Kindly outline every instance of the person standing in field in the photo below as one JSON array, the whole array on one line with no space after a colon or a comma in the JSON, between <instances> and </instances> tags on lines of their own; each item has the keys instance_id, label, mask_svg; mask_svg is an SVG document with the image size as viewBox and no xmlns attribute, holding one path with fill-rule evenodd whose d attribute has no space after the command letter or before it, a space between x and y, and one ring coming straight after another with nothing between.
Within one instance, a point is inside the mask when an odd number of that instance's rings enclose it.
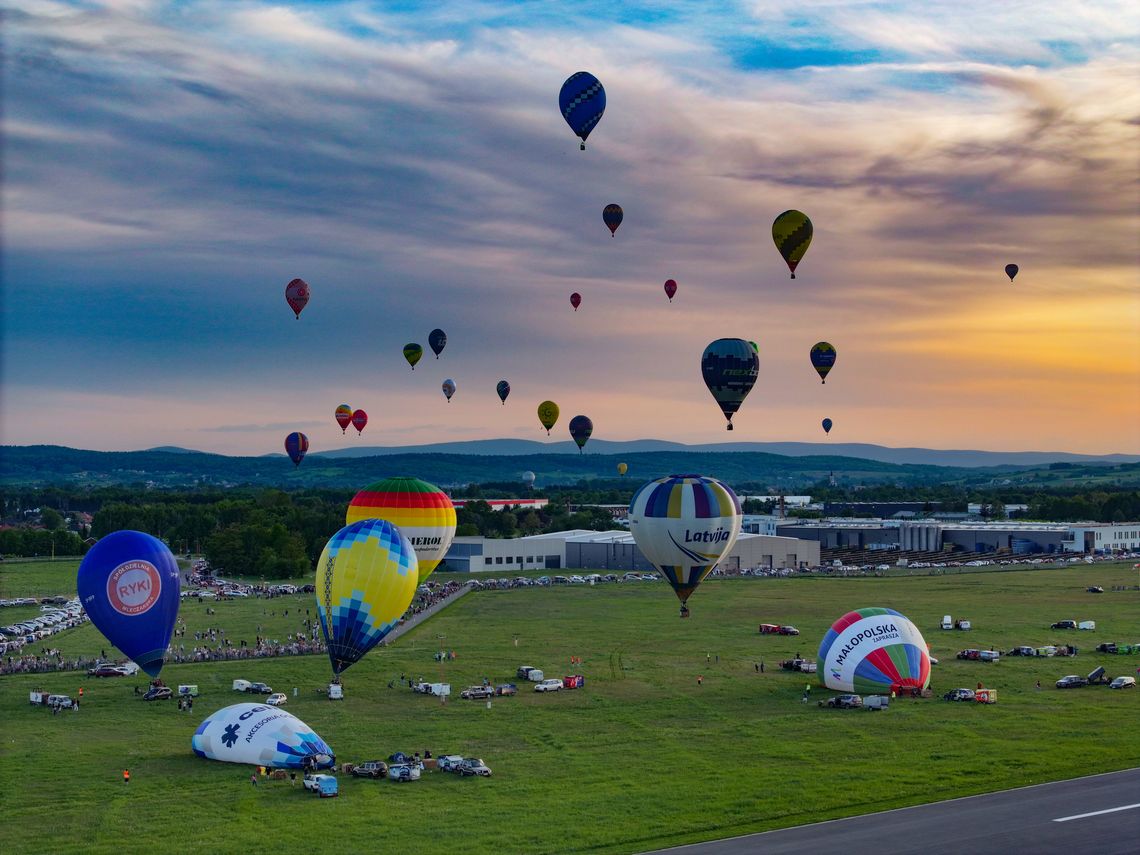
<instances>
[{"instance_id":1,"label":"person standing in field","mask_svg":"<svg viewBox=\"0 0 1140 855\"><path fill-rule=\"evenodd\" d=\"M703 684L703 675L699 675L697 676L697 680L698 686L704 685Z\"/></svg>"},{"instance_id":2,"label":"person standing in field","mask_svg":"<svg viewBox=\"0 0 1140 855\"><path fill-rule=\"evenodd\" d=\"M131 779L129 769L124 769L122 773L123 780L125 784L129 784Z\"/></svg>"},{"instance_id":3,"label":"person standing in field","mask_svg":"<svg viewBox=\"0 0 1140 855\"><path fill-rule=\"evenodd\" d=\"M251 785L256 788L258 784L257 774L252 772L250 779Z\"/></svg>"}]
</instances>

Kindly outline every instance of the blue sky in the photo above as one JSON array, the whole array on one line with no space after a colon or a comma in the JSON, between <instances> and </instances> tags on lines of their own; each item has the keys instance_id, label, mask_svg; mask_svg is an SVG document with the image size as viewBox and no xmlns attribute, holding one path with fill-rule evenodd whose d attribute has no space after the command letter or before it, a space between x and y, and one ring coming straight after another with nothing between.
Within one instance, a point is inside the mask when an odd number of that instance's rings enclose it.
<instances>
[{"instance_id":1,"label":"blue sky","mask_svg":"<svg viewBox=\"0 0 1140 855\"><path fill-rule=\"evenodd\" d=\"M387 445L504 436L540 438L533 407L546 397L594 419L597 437L711 442L727 436L697 368L704 344L729 334L761 343L761 380L736 420L735 440L817 440L822 416L835 420L832 438L896 445L1136 452L1140 418L1140 279L1137 274L1138 15L1127 3L919 3L470 3L30 2L5 7L3 441L120 449L169 444L236 453L278 452L286 425L307 431L314 450L344 445L331 413L342 400L371 413L364 440ZM555 108L562 80L582 68L604 81L610 106L582 153ZM816 237L794 284L769 241L770 221L788 207L808 212ZM444 357L409 372L400 349L439 325L450 334ZM837 343L841 362L824 390L813 382L805 353L820 338ZM297 275L311 283L314 298L298 323L283 301L284 285ZM627 219L612 240L600 220L606 202L622 203ZM500 377L514 388L506 408L493 393ZM1012 259L1023 267L1013 287L1000 271ZM660 291L665 278L681 283L672 306ZM447 376L460 388L448 405L438 387ZM584 294L581 312L569 309L570 291Z\"/></svg>"}]
</instances>

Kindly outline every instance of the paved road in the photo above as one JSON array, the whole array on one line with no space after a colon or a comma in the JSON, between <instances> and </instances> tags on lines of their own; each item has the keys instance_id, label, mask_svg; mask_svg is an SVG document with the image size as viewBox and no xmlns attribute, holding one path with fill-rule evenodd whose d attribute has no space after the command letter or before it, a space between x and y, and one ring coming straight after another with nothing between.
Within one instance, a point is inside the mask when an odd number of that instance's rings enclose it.
<instances>
[{"instance_id":1,"label":"paved road","mask_svg":"<svg viewBox=\"0 0 1140 855\"><path fill-rule=\"evenodd\" d=\"M801 853L843 852L936 853L1035 853L1095 853L1099 855L1132 855L1140 851L1140 767L1129 770L1010 790L751 835L660 850L678 855L741 855L745 853Z\"/></svg>"}]
</instances>

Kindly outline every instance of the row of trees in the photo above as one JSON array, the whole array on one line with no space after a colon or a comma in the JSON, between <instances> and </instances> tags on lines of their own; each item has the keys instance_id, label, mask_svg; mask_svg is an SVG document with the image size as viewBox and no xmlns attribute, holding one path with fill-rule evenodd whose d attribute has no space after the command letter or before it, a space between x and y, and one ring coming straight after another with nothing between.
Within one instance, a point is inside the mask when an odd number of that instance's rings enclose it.
<instances>
[{"instance_id":1,"label":"row of trees","mask_svg":"<svg viewBox=\"0 0 1140 855\"><path fill-rule=\"evenodd\" d=\"M86 547L79 535L71 531L30 528L8 528L0 530L0 555L8 555L29 557L62 556L78 556L84 554Z\"/></svg>"}]
</instances>

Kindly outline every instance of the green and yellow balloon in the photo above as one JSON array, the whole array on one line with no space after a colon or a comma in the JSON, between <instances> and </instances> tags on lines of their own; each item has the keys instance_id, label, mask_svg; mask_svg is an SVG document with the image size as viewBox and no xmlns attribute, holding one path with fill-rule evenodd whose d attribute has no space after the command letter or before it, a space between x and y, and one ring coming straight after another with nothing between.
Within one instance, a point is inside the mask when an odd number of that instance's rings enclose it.
<instances>
[{"instance_id":1,"label":"green and yellow balloon","mask_svg":"<svg viewBox=\"0 0 1140 855\"><path fill-rule=\"evenodd\" d=\"M772 224L772 236L776 247L785 261L791 273L791 279L796 279L795 270L810 245L813 234L813 227L809 218L798 210L789 210L780 214Z\"/></svg>"}]
</instances>

